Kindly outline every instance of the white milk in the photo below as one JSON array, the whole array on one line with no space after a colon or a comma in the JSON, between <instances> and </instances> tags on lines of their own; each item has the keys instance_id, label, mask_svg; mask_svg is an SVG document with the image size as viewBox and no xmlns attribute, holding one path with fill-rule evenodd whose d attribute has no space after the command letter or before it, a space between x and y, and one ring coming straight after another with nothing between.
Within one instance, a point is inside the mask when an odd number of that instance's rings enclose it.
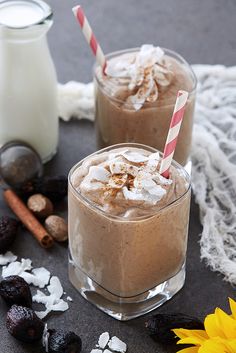
<instances>
[{"instance_id":1,"label":"white milk","mask_svg":"<svg viewBox=\"0 0 236 353\"><path fill-rule=\"evenodd\" d=\"M43 161L49 160L56 152L58 140L58 122L57 99L57 82L55 70L50 54L47 43L46 34L53 21L46 21L40 24L36 24L45 19L45 9L30 1L9 1L0 5L0 146L9 141L16 140L20 140L28 143L34 147L40 155Z\"/></svg>"}]
</instances>

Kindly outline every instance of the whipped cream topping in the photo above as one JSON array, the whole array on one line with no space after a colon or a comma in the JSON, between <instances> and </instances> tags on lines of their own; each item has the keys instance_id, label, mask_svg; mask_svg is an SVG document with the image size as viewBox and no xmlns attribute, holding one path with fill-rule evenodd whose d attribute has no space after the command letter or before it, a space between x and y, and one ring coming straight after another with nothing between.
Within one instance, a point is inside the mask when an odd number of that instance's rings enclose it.
<instances>
[{"instance_id":1,"label":"whipped cream topping","mask_svg":"<svg viewBox=\"0 0 236 353\"><path fill-rule=\"evenodd\" d=\"M127 201L137 202L138 204L143 203L151 205L156 205L166 194L166 187L172 184L172 180L163 178L158 171L158 166L160 159L159 153L158 152L147 155L134 151L123 150L119 152L109 154L107 160L98 165L89 166L88 173L83 179L79 188L84 192L90 192L92 198L98 199L99 194L99 200L105 204L110 202L115 199L118 201L124 199Z\"/></svg>"},{"instance_id":2,"label":"whipped cream topping","mask_svg":"<svg viewBox=\"0 0 236 353\"><path fill-rule=\"evenodd\" d=\"M140 51L135 55L128 58L125 56L119 58L119 60L109 60L105 72L107 76L119 79L121 84L128 84L128 88L131 93L127 100L127 103L132 104L135 110L139 110L145 102L155 102L158 98L158 92L159 86L168 86L171 82L173 75L170 67L166 62L164 57L165 53L161 48L146 44L141 46Z\"/></svg>"}]
</instances>

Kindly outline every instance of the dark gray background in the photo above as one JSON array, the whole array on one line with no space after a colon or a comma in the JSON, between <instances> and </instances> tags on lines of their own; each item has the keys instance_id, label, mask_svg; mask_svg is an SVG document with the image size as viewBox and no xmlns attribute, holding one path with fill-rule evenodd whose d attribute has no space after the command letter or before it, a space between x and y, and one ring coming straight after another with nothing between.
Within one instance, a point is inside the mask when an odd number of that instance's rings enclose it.
<instances>
[{"instance_id":1,"label":"dark gray background","mask_svg":"<svg viewBox=\"0 0 236 353\"><path fill-rule=\"evenodd\" d=\"M105 52L152 43L176 50L191 63L234 65L236 41L235 32L236 0L207 0L203 1L189 0L147 0L143 1L133 0L83 0L82 4L101 44ZM31 257L34 267L44 266L61 279L65 290L74 300L66 313L51 316L47 321L51 328L65 328L80 334L83 341L83 353L89 353L95 346L99 334L107 330L113 335L117 335L126 342L130 353L173 353L177 348L159 346L149 338L144 329L144 317L124 323L118 322L102 313L82 298L69 283L67 273L67 251L65 246L57 245L49 251L40 248L30 234L21 230L12 250L21 257ZM203 317L217 306L228 309L227 300L229 296L234 297L235 291L233 287L223 281L222 276L207 269L204 263L200 262L199 239L201 228L197 206L192 202L187 263L187 277L184 289L158 311L184 312ZM77 80L87 82L91 81L91 67L94 61L89 49L71 12L71 7L78 3L70 0L49 0L55 12L55 23L49 34L49 43L57 69L59 81ZM96 148L93 127L91 123L85 121L79 122L74 121L70 123L61 123L59 153L45 168L47 174L66 174L73 164ZM1 340L0 353L8 353L39 352L43 351L40 345L23 345L10 336L5 328L6 305L0 300L0 334ZM1 197L0 204L1 214L10 214ZM66 216L66 203L58 205L58 212Z\"/></svg>"}]
</instances>

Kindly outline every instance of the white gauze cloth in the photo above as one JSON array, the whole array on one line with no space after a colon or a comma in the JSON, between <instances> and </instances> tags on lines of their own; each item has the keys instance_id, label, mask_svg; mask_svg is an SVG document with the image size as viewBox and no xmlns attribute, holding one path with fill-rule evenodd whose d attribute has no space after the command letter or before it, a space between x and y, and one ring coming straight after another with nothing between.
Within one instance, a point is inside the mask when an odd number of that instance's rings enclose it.
<instances>
[{"instance_id":1,"label":"white gauze cloth","mask_svg":"<svg viewBox=\"0 0 236 353\"><path fill-rule=\"evenodd\" d=\"M193 166L192 171L192 181L194 194L200 209L200 218L203 228L200 240L201 252L201 259L205 260L212 270L221 272L225 280L236 285L236 67L231 67L203 65L192 65L199 82L198 87L193 136L192 157ZM86 84L70 82L65 85L59 85L59 99L60 117L67 121L72 117L80 119L84 118L94 120L94 108L93 83Z\"/></svg>"}]
</instances>

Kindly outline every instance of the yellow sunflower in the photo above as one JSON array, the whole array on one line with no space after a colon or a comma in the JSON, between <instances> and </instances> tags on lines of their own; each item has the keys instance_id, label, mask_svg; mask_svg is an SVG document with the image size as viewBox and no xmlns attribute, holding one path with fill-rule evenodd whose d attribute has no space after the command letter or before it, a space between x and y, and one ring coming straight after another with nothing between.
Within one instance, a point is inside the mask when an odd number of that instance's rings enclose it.
<instances>
[{"instance_id":1,"label":"yellow sunflower","mask_svg":"<svg viewBox=\"0 0 236 353\"><path fill-rule=\"evenodd\" d=\"M229 315L219 308L216 308L214 314L207 315L204 321L205 330L198 330L176 329L172 331L181 339L176 344L191 344L195 346L187 348L178 351L178 353L236 353L236 302L229 297L229 302L232 314Z\"/></svg>"}]
</instances>

